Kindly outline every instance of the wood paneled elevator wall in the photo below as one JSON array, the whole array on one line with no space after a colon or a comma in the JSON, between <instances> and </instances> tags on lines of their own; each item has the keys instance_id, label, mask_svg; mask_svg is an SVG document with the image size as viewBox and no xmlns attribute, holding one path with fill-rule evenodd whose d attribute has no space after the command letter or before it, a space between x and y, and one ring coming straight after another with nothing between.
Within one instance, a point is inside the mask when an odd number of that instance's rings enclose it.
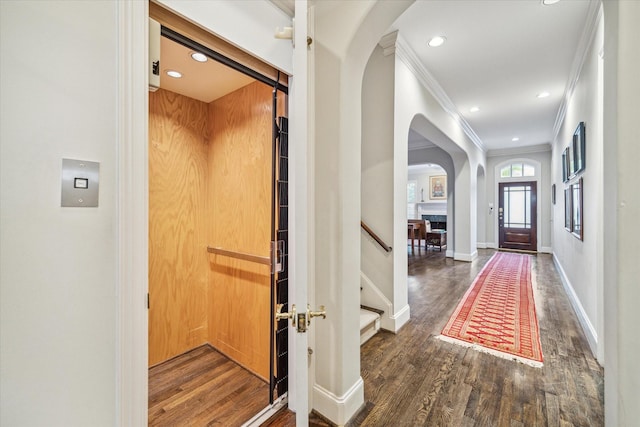
<instances>
[{"instance_id":1,"label":"wood paneled elevator wall","mask_svg":"<svg viewBox=\"0 0 640 427\"><path fill-rule=\"evenodd\" d=\"M150 94L149 200L150 240L150 269L149 364L154 365L203 344L208 343L243 366L266 380L269 376L270 345L270 270L269 266L207 253L207 246L268 257L270 251L272 168L272 88L256 81L208 104L162 90ZM284 95L277 110L284 114Z\"/></svg>"},{"instance_id":2,"label":"wood paneled elevator wall","mask_svg":"<svg viewBox=\"0 0 640 427\"><path fill-rule=\"evenodd\" d=\"M161 89L154 93L149 93L149 303L149 364L154 365L207 342L208 329L207 298L209 281L208 262L206 249L207 163L209 131L208 104Z\"/></svg>"}]
</instances>

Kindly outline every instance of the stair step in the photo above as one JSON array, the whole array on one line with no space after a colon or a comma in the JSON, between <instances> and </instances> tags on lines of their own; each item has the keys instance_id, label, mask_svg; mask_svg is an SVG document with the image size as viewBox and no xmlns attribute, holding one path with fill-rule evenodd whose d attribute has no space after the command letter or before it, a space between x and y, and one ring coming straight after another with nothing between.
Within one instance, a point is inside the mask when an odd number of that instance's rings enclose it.
<instances>
[{"instance_id":1,"label":"stair step","mask_svg":"<svg viewBox=\"0 0 640 427\"><path fill-rule=\"evenodd\" d=\"M377 313L370 311L371 310L360 309L360 321L361 341L361 345L363 344L373 336L377 333L380 328L380 315Z\"/></svg>"},{"instance_id":2,"label":"stair step","mask_svg":"<svg viewBox=\"0 0 640 427\"><path fill-rule=\"evenodd\" d=\"M380 318L380 315L371 311L363 309L361 309L360 312L360 327L361 331L363 329Z\"/></svg>"},{"instance_id":3,"label":"stair step","mask_svg":"<svg viewBox=\"0 0 640 427\"><path fill-rule=\"evenodd\" d=\"M384 310L379 309L361 304L360 307L362 309L374 312L374 313L378 313L381 317L383 313L384 315Z\"/></svg>"}]
</instances>

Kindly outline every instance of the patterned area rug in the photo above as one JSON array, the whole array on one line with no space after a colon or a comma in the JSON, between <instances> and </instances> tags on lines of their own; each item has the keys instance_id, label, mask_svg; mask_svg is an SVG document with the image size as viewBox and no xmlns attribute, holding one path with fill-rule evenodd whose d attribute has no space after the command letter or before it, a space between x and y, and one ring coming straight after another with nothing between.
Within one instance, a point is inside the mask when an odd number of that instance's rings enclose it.
<instances>
[{"instance_id":1,"label":"patterned area rug","mask_svg":"<svg viewBox=\"0 0 640 427\"><path fill-rule=\"evenodd\" d=\"M497 252L482 269L457 307L438 338L448 342L462 345L504 358L517 360L531 366L542 367L543 357L540 343L539 328L535 308L531 275L531 260L529 255L511 253Z\"/></svg>"}]
</instances>

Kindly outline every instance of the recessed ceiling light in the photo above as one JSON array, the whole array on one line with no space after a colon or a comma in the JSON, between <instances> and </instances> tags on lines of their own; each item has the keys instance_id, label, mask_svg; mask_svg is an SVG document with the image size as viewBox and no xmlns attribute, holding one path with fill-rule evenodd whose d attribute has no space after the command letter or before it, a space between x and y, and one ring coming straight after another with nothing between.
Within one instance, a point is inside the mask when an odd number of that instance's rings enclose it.
<instances>
[{"instance_id":1,"label":"recessed ceiling light","mask_svg":"<svg viewBox=\"0 0 640 427\"><path fill-rule=\"evenodd\" d=\"M443 45L446 40L447 39L443 36L434 36L428 43L428 45L432 47L438 47L442 45Z\"/></svg>"},{"instance_id":2,"label":"recessed ceiling light","mask_svg":"<svg viewBox=\"0 0 640 427\"><path fill-rule=\"evenodd\" d=\"M550 93L546 91L544 91L540 93L536 96L539 98L545 98L550 96Z\"/></svg>"},{"instance_id":3,"label":"recessed ceiling light","mask_svg":"<svg viewBox=\"0 0 640 427\"><path fill-rule=\"evenodd\" d=\"M518 141L521 139L518 137L513 137L512 140L514 142Z\"/></svg>"},{"instance_id":4,"label":"recessed ceiling light","mask_svg":"<svg viewBox=\"0 0 640 427\"><path fill-rule=\"evenodd\" d=\"M552 5L557 3L561 0L542 0L542 2L540 2L544 5Z\"/></svg>"},{"instance_id":5,"label":"recessed ceiling light","mask_svg":"<svg viewBox=\"0 0 640 427\"><path fill-rule=\"evenodd\" d=\"M181 78L182 76L183 75L179 72L174 70L167 70L165 71L168 76L175 78Z\"/></svg>"},{"instance_id":6,"label":"recessed ceiling light","mask_svg":"<svg viewBox=\"0 0 640 427\"><path fill-rule=\"evenodd\" d=\"M200 62L205 62L208 60L207 56L199 52L194 52L190 54L193 60Z\"/></svg>"},{"instance_id":7,"label":"recessed ceiling light","mask_svg":"<svg viewBox=\"0 0 640 427\"><path fill-rule=\"evenodd\" d=\"M470 108L469 111L473 113L477 112L481 109L477 106L474 106Z\"/></svg>"}]
</instances>

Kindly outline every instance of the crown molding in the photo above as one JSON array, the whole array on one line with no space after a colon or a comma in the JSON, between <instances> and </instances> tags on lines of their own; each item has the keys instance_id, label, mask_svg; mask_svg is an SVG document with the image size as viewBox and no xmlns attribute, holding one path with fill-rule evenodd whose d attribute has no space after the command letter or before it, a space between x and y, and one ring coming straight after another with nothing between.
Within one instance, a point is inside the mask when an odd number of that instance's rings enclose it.
<instances>
[{"instance_id":1,"label":"crown molding","mask_svg":"<svg viewBox=\"0 0 640 427\"><path fill-rule=\"evenodd\" d=\"M434 144L425 139L426 140L420 141L409 141L408 147L408 151L413 151L422 149L438 147Z\"/></svg>"},{"instance_id":2,"label":"crown molding","mask_svg":"<svg viewBox=\"0 0 640 427\"><path fill-rule=\"evenodd\" d=\"M519 155L536 153L547 152L551 151L552 147L549 143L527 146L510 148L502 149L495 149L487 151L487 157L511 156L515 156Z\"/></svg>"},{"instance_id":3,"label":"crown molding","mask_svg":"<svg viewBox=\"0 0 640 427\"><path fill-rule=\"evenodd\" d=\"M485 154L486 149L482 141L472 128L460 113L455 105L451 100L435 78L423 65L415 53L408 45L401 36L396 35L395 51L396 55L411 71L425 88L431 93L441 106L461 127L469 139ZM383 39L391 35L383 36Z\"/></svg>"},{"instance_id":4,"label":"crown molding","mask_svg":"<svg viewBox=\"0 0 640 427\"><path fill-rule=\"evenodd\" d=\"M565 92L554 123L552 141L556 140L558 136L566 115L569 101L573 95L578 81L588 55L589 49L593 42L598 28L598 24L602 18L603 12L603 8L599 0L590 0L590 5L585 26L583 27L583 31L573 60L570 74L566 86ZM598 56L603 57L603 47L600 47Z\"/></svg>"},{"instance_id":5,"label":"crown molding","mask_svg":"<svg viewBox=\"0 0 640 427\"><path fill-rule=\"evenodd\" d=\"M271 4L272 3L288 16L292 19L295 15L295 4L294 0L270 0Z\"/></svg>"},{"instance_id":6,"label":"crown molding","mask_svg":"<svg viewBox=\"0 0 640 427\"><path fill-rule=\"evenodd\" d=\"M385 57L396 53L396 43L398 36L398 30L394 31L394 32L387 34L381 38L379 44L383 49L383 53Z\"/></svg>"}]
</instances>

